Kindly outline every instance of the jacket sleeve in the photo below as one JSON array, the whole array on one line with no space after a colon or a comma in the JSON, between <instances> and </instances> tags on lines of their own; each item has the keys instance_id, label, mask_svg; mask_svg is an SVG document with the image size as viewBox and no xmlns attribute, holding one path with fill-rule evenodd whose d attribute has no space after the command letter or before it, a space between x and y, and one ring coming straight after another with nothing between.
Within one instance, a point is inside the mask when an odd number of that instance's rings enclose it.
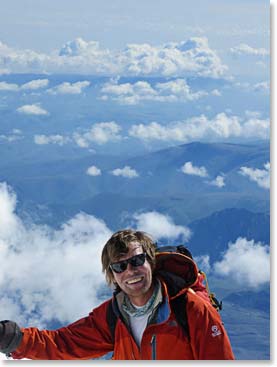
<instances>
[{"instance_id":1,"label":"jacket sleeve","mask_svg":"<svg viewBox=\"0 0 277 367\"><path fill-rule=\"evenodd\" d=\"M90 359L99 357L113 350L113 344L109 328L106 319L107 306L109 301L107 301L94 310L87 316L65 327L55 330L40 330L36 328L22 328L23 336L20 346L10 355L15 359L20 359L25 358L37 360L57 360Z\"/></svg>"},{"instance_id":2,"label":"jacket sleeve","mask_svg":"<svg viewBox=\"0 0 277 367\"><path fill-rule=\"evenodd\" d=\"M187 311L191 346L194 355L194 359L199 360L231 360L235 359L228 336L220 316L213 306L203 300L195 294L188 293Z\"/></svg>"}]
</instances>

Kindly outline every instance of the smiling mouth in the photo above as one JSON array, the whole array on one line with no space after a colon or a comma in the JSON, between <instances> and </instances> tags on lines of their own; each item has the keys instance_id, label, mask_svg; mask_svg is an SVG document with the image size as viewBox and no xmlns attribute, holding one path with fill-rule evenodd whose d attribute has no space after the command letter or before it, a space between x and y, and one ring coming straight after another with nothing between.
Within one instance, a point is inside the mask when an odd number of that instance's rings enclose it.
<instances>
[{"instance_id":1,"label":"smiling mouth","mask_svg":"<svg viewBox=\"0 0 277 367\"><path fill-rule=\"evenodd\" d=\"M139 277L135 278L126 282L128 285L135 284L139 282L144 278L142 277Z\"/></svg>"}]
</instances>

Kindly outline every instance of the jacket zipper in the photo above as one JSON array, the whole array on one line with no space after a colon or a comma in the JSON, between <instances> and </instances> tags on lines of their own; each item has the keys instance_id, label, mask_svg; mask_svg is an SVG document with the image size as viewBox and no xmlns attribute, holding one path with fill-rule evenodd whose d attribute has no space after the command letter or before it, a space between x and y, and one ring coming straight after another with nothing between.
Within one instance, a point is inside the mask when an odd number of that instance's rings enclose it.
<instances>
[{"instance_id":1,"label":"jacket zipper","mask_svg":"<svg viewBox=\"0 0 277 367\"><path fill-rule=\"evenodd\" d=\"M152 355L152 360L156 360L156 350L157 348L156 335L154 334L151 339L151 343Z\"/></svg>"}]
</instances>

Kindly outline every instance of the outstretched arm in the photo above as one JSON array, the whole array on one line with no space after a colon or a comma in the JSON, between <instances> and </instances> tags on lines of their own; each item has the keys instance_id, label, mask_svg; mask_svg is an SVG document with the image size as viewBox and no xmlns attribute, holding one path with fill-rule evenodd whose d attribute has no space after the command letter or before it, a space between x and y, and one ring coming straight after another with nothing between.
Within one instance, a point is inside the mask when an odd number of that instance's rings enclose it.
<instances>
[{"instance_id":1,"label":"outstretched arm","mask_svg":"<svg viewBox=\"0 0 277 367\"><path fill-rule=\"evenodd\" d=\"M113 346L109 329L106 320L107 301L85 317L65 327L55 330L40 330L37 328L21 328L22 338L19 344L11 354L14 359L20 359L24 358L40 360L55 360L90 359L99 357L113 350Z\"/></svg>"}]
</instances>

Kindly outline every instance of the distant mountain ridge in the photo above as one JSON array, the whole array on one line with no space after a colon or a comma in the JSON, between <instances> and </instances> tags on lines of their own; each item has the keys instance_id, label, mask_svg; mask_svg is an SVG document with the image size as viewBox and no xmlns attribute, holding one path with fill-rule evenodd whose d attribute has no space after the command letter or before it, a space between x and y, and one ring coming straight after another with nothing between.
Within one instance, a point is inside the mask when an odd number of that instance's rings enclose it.
<instances>
[{"instance_id":1,"label":"distant mountain ridge","mask_svg":"<svg viewBox=\"0 0 277 367\"><path fill-rule=\"evenodd\" d=\"M209 216L192 222L188 225L193 234L189 241L189 246L194 255L198 255L209 254L211 262L219 260L219 254L227 250L228 248L228 243L233 242L233 243L240 237L246 238L248 240L253 240L269 245L270 241L270 217L269 213L254 213L242 208L228 208L221 211L215 212Z\"/></svg>"},{"instance_id":2,"label":"distant mountain ridge","mask_svg":"<svg viewBox=\"0 0 277 367\"><path fill-rule=\"evenodd\" d=\"M18 194L19 204L26 209L32 207L35 212L39 205L49 209L53 214L53 222L58 223L80 211L84 211L104 219L111 228L123 227L124 220L134 212L157 211L161 213L170 215L177 224L188 224L194 221L207 217L215 212L230 208L245 209L254 213L269 213L270 205L269 190L259 187L256 183L241 175L239 171L242 166L262 169L264 164L269 161L269 147L267 143L252 145L213 143L194 143L180 145L131 158L115 156L92 154L87 156L74 159L70 156L55 160L51 157L51 161L42 163L37 162L33 163L27 161L10 167L4 166L0 172L0 180L8 182ZM209 175L205 177L185 174L180 170L183 164L189 161L196 167L205 167ZM138 177L130 178L113 175L111 170L128 166L137 171ZM224 175L225 186L217 187L209 183L218 175ZM95 165L102 171L100 176L89 176L86 172L90 165ZM51 214L47 220L51 220Z\"/></svg>"}]
</instances>

